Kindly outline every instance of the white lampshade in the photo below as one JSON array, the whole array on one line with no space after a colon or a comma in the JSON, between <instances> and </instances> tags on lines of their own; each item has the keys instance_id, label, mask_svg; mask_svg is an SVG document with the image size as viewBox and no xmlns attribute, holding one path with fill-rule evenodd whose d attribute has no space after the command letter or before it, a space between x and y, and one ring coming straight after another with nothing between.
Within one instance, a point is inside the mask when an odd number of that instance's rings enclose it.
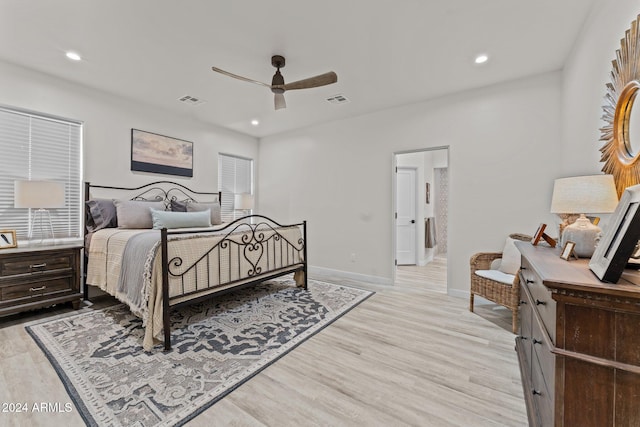
<instances>
[{"instance_id":1,"label":"white lampshade","mask_svg":"<svg viewBox=\"0 0 640 427\"><path fill-rule=\"evenodd\" d=\"M250 210L254 208L254 200L253 195L246 193L239 194L235 194L234 199L234 209L239 210Z\"/></svg>"},{"instance_id":2,"label":"white lampshade","mask_svg":"<svg viewBox=\"0 0 640 427\"><path fill-rule=\"evenodd\" d=\"M551 207L551 213L564 214L610 213L614 211L618 203L618 199L614 180L612 175L601 175L581 176L556 179L554 185Z\"/></svg>"},{"instance_id":3,"label":"white lampshade","mask_svg":"<svg viewBox=\"0 0 640 427\"><path fill-rule=\"evenodd\" d=\"M60 208L65 206L65 187L63 183L50 181L22 180L16 180L14 183L14 208Z\"/></svg>"}]
</instances>

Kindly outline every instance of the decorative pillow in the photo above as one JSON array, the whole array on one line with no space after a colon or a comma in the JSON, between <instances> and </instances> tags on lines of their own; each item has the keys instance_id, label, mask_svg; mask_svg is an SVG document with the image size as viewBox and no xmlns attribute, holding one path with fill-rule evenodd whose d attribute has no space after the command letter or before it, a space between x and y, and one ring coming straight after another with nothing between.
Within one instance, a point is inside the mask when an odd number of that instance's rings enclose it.
<instances>
[{"instance_id":1,"label":"decorative pillow","mask_svg":"<svg viewBox=\"0 0 640 427\"><path fill-rule=\"evenodd\" d=\"M86 207L85 212L85 225L88 232L93 232L105 228L113 228L117 227L117 218L116 207L111 199L103 199L95 198L97 199L92 199L85 202Z\"/></svg>"},{"instance_id":2,"label":"decorative pillow","mask_svg":"<svg viewBox=\"0 0 640 427\"><path fill-rule=\"evenodd\" d=\"M187 201L183 202L174 200L170 200L170 207L171 211L176 212L187 212Z\"/></svg>"},{"instance_id":3,"label":"decorative pillow","mask_svg":"<svg viewBox=\"0 0 640 427\"><path fill-rule=\"evenodd\" d=\"M152 229L153 223L150 209L165 210L165 203L162 201L149 201L127 200L114 200L114 205L116 206L118 227L120 228L133 229Z\"/></svg>"},{"instance_id":4,"label":"decorative pillow","mask_svg":"<svg viewBox=\"0 0 640 427\"><path fill-rule=\"evenodd\" d=\"M513 275L517 274L521 264L521 255L514 243L514 239L509 236L506 240L504 248L502 254L502 261L498 270L504 273Z\"/></svg>"},{"instance_id":5,"label":"decorative pillow","mask_svg":"<svg viewBox=\"0 0 640 427\"><path fill-rule=\"evenodd\" d=\"M206 227L212 226L210 220L211 214L209 210L194 212L176 212L151 209L151 214L153 222L153 228L156 229L166 228L170 229L175 228Z\"/></svg>"},{"instance_id":6,"label":"decorative pillow","mask_svg":"<svg viewBox=\"0 0 640 427\"><path fill-rule=\"evenodd\" d=\"M211 214L211 218L210 220L212 225L217 225L222 224L220 203L216 202L209 202L205 203L193 202L182 202L171 200L171 210L175 212L195 212L207 210L210 210Z\"/></svg>"}]
</instances>

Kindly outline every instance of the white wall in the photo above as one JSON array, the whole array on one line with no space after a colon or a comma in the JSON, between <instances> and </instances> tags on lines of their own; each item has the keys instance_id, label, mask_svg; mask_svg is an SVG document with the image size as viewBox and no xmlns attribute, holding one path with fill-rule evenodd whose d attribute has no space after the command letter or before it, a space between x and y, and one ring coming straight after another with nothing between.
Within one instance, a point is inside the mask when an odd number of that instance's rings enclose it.
<instances>
[{"instance_id":1,"label":"white wall","mask_svg":"<svg viewBox=\"0 0 640 427\"><path fill-rule=\"evenodd\" d=\"M467 295L469 287L469 258L474 252L501 249L506 235L512 232L533 233L540 222L553 221L549 209L553 181L559 170L561 73L555 72L468 92L303 129L265 138L260 141L261 167L258 182L261 198L261 211L284 221L309 220L309 261L312 266L344 272L390 283L393 276L392 257L392 161L394 152L433 147L449 147L450 196L449 217L449 289L451 294ZM350 260L350 253L358 254L355 263Z\"/></svg>"},{"instance_id":2,"label":"white wall","mask_svg":"<svg viewBox=\"0 0 640 427\"><path fill-rule=\"evenodd\" d=\"M180 182L194 190L205 191L217 191L217 152L240 155L257 160L258 153L257 142L255 138L208 125L187 116L179 117L174 114L133 101L111 95L7 63L0 62L0 104L84 121L84 179L96 184L109 185L136 185L167 179ZM130 172L131 140L131 127L194 142L194 178L187 178L145 173Z\"/></svg>"},{"instance_id":3,"label":"white wall","mask_svg":"<svg viewBox=\"0 0 640 427\"><path fill-rule=\"evenodd\" d=\"M620 48L620 42L631 23L640 12L640 4L635 0L600 0L595 5L575 44L572 54L566 64L563 72L562 113L563 119L561 160L562 158L562 176L566 176L601 173L600 152L600 128L604 123L601 119L603 112L602 107L604 103L605 85L611 81L612 60L616 58L615 51Z\"/></svg>"}]
</instances>

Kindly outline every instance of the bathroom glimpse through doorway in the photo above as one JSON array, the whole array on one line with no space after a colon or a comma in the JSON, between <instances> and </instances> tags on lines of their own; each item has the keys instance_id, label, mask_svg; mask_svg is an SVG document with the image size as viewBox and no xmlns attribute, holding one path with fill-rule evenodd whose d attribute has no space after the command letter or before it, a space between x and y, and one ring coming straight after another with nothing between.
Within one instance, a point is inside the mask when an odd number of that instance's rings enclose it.
<instances>
[{"instance_id":1,"label":"bathroom glimpse through doorway","mask_svg":"<svg viewBox=\"0 0 640 427\"><path fill-rule=\"evenodd\" d=\"M398 268L419 270L436 259L446 261L447 251L447 241L449 164L448 147L438 147L411 151L397 152L393 156L393 197L392 212L393 224L392 228L393 242L392 261L394 265L394 280Z\"/></svg>"}]
</instances>

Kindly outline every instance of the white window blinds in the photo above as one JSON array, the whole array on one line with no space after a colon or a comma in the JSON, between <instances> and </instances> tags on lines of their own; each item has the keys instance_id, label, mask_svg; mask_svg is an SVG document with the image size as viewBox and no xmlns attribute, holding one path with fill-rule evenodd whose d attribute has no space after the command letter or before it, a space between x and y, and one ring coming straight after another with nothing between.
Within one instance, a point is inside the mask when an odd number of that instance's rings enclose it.
<instances>
[{"instance_id":1,"label":"white window blinds","mask_svg":"<svg viewBox=\"0 0 640 427\"><path fill-rule=\"evenodd\" d=\"M49 209L56 239L77 238L81 236L82 219L81 214L81 153L82 127L81 123L30 112L0 107L0 158L3 162L0 171L0 228L16 230L18 238L26 239L35 209L21 208L14 208L14 180L42 180L63 183L65 187L65 208ZM34 238L38 236L38 229L34 233Z\"/></svg>"},{"instance_id":2,"label":"white window blinds","mask_svg":"<svg viewBox=\"0 0 640 427\"><path fill-rule=\"evenodd\" d=\"M219 154L218 175L218 185L219 189L222 193L221 207L222 221L231 221L239 216L234 209L234 195L244 193L253 194L253 160L236 156L223 154Z\"/></svg>"}]
</instances>

